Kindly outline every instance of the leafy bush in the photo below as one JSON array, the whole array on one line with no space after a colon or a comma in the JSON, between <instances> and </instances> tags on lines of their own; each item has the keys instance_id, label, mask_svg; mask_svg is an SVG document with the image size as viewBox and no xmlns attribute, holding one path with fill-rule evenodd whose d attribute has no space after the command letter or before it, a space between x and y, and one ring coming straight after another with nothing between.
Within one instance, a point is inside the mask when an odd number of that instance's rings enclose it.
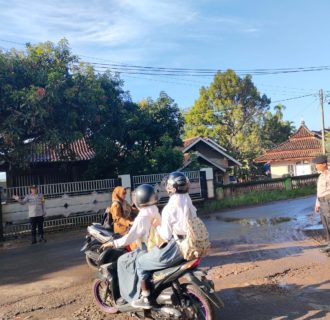
<instances>
[{"instance_id":1,"label":"leafy bush","mask_svg":"<svg viewBox=\"0 0 330 320\"><path fill-rule=\"evenodd\" d=\"M254 191L234 197L230 197L219 200L213 200L205 202L203 207L201 211L204 213L208 213L223 209L244 206L260 204L274 201L283 200L305 196L309 195L316 194L316 186L307 186L298 189L290 190Z\"/></svg>"}]
</instances>

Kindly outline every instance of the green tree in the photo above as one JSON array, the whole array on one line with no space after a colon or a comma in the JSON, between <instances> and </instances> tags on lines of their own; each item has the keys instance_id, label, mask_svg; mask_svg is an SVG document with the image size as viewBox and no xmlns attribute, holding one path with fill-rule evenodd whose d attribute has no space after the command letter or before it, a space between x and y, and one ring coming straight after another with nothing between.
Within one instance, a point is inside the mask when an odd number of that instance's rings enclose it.
<instances>
[{"instance_id":1,"label":"green tree","mask_svg":"<svg viewBox=\"0 0 330 320\"><path fill-rule=\"evenodd\" d=\"M183 128L184 120L179 108L172 98L168 96L165 92L161 92L158 98L154 101L150 98L140 101L138 110L135 110L133 120L129 124L131 129L127 131L124 139L126 150L126 171L133 172L147 173L172 171L182 166L183 158L182 154L178 147L182 146L181 136L183 132ZM143 167L138 167L133 163L144 163Z\"/></svg>"},{"instance_id":2,"label":"green tree","mask_svg":"<svg viewBox=\"0 0 330 320\"><path fill-rule=\"evenodd\" d=\"M31 149L38 152L43 144L57 151L62 160L73 160L77 157L69 145L77 139L84 137L95 152L95 158L91 161L86 177L91 178L99 178L112 177L119 173L127 172L144 173L152 171L176 169L182 164L182 156L177 148L182 144L181 137L183 126L183 119L177 104L163 91L155 102L150 99L140 104L133 103L128 93L123 90L123 83L120 78L109 71L99 74L89 65L80 61L71 52L67 40L62 40L56 45L50 42L34 45L27 44L25 51L0 52L0 159L14 166L28 166L30 161Z\"/></svg>"},{"instance_id":3,"label":"green tree","mask_svg":"<svg viewBox=\"0 0 330 320\"><path fill-rule=\"evenodd\" d=\"M104 110L110 114L103 114L101 119L109 119L99 126L103 129L93 131L91 140L91 144L96 152L96 156L91 163L91 167L88 173L90 177L100 177L113 176L119 173L128 173L141 174L159 172L165 172L177 169L182 166L183 156L178 147L182 145L182 141L180 135L183 129L183 118L178 107L170 97L166 93L161 92L159 97L155 102L151 98L141 101L138 105L128 100L121 104L119 99L116 115L109 109Z\"/></svg>"},{"instance_id":4,"label":"green tree","mask_svg":"<svg viewBox=\"0 0 330 320\"><path fill-rule=\"evenodd\" d=\"M267 150L272 148L281 143L287 140L289 136L293 133L295 129L292 122L283 120L283 112L286 107L280 104L274 107L275 114L270 111L266 112L263 118L263 122L261 127L262 137L262 147Z\"/></svg>"},{"instance_id":5,"label":"green tree","mask_svg":"<svg viewBox=\"0 0 330 320\"><path fill-rule=\"evenodd\" d=\"M173 148L173 139L166 134L161 137L160 143L151 153L149 161L150 168L150 172L159 173L164 173L179 169L183 164L183 154L177 146Z\"/></svg>"},{"instance_id":6,"label":"green tree","mask_svg":"<svg viewBox=\"0 0 330 320\"><path fill-rule=\"evenodd\" d=\"M327 130L328 128L328 132L325 132L325 144L326 154L328 154L329 156L330 152L330 129L328 126Z\"/></svg>"},{"instance_id":7,"label":"green tree","mask_svg":"<svg viewBox=\"0 0 330 320\"><path fill-rule=\"evenodd\" d=\"M88 130L95 127L97 117L103 107L105 99L100 81L94 73L92 68L79 62L76 56L72 55L67 40L62 40L56 45L50 42L34 45L27 44L25 51L0 52L0 120L0 155L1 159L12 165L27 165L30 159L31 149L38 151L39 146L43 144L56 149L63 159L75 158L74 152L68 148L71 142L86 135ZM57 148L61 143L62 147Z\"/></svg>"},{"instance_id":8,"label":"green tree","mask_svg":"<svg viewBox=\"0 0 330 320\"><path fill-rule=\"evenodd\" d=\"M200 91L200 95L194 105L186 115L185 135L187 138L201 135L215 139L218 143L226 148L232 155L245 162L249 165L258 154L260 154L262 148L261 143L260 128L263 115L269 108L270 101L266 95L260 95L257 89L254 85L250 76L242 78L238 77L232 69L225 72L218 72L209 87L202 87Z\"/></svg>"}]
</instances>

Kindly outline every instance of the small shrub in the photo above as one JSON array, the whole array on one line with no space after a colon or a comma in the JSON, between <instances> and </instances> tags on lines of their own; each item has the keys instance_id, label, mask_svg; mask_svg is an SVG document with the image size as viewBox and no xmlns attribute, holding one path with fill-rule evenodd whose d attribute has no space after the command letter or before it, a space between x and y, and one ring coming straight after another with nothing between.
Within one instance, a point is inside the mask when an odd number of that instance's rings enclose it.
<instances>
[{"instance_id":1,"label":"small shrub","mask_svg":"<svg viewBox=\"0 0 330 320\"><path fill-rule=\"evenodd\" d=\"M256 191L252 191L248 193L239 195L238 196L225 198L221 200L213 200L205 202L203 207L201 211L204 213L208 213L223 209L232 208L243 206L254 205L275 201L282 200L316 194L316 186L306 186L298 189L290 190L278 190Z\"/></svg>"}]
</instances>

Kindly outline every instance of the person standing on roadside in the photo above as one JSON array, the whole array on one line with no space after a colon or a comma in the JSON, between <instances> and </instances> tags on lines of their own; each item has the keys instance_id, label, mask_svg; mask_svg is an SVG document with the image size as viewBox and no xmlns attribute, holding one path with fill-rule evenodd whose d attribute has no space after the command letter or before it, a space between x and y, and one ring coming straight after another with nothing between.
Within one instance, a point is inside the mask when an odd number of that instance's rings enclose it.
<instances>
[{"instance_id":1,"label":"person standing on roadside","mask_svg":"<svg viewBox=\"0 0 330 320\"><path fill-rule=\"evenodd\" d=\"M317 171L321 173L318 179L317 184L317 197L315 207L315 213L320 212L321 218L322 223L326 234L327 244L321 251L325 253L330 253L330 173L328 169L327 156L321 155L316 157L313 161L317 170Z\"/></svg>"},{"instance_id":2,"label":"person standing on roadside","mask_svg":"<svg viewBox=\"0 0 330 320\"><path fill-rule=\"evenodd\" d=\"M44 237L44 233L43 226L45 214L45 206L44 208L45 201L44 196L40 193L38 193L38 188L35 184L30 187L30 194L26 195L22 201L17 195L12 197L22 205L28 204L28 213L31 225L31 230L32 240L31 244L37 244L36 234L36 230L38 226L39 242L46 242L46 239Z\"/></svg>"}]
</instances>

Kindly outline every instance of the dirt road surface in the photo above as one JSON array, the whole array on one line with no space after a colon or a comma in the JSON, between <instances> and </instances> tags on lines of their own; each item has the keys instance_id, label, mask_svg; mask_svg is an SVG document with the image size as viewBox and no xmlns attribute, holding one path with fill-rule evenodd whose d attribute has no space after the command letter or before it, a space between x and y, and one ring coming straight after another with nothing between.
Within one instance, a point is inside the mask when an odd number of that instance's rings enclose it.
<instances>
[{"instance_id":1,"label":"dirt road surface","mask_svg":"<svg viewBox=\"0 0 330 320\"><path fill-rule=\"evenodd\" d=\"M271 204L212 214L204 219L209 229L212 241L212 254L203 260L203 267L210 267L209 275L215 282L217 292L226 304L225 309L218 313L220 319L227 320L308 319L330 319L330 258L320 252L320 237L310 231L307 237L303 229L309 225L315 198L309 197L301 199L278 202ZM6 242L0 249L0 319L32 320L49 319L79 319L86 320L117 319L131 319L124 315L109 316L100 312L94 304L91 290L94 274L87 266L83 256L79 251L83 241L84 230L57 234L48 234L48 243L31 246L26 240Z\"/></svg>"}]
</instances>

